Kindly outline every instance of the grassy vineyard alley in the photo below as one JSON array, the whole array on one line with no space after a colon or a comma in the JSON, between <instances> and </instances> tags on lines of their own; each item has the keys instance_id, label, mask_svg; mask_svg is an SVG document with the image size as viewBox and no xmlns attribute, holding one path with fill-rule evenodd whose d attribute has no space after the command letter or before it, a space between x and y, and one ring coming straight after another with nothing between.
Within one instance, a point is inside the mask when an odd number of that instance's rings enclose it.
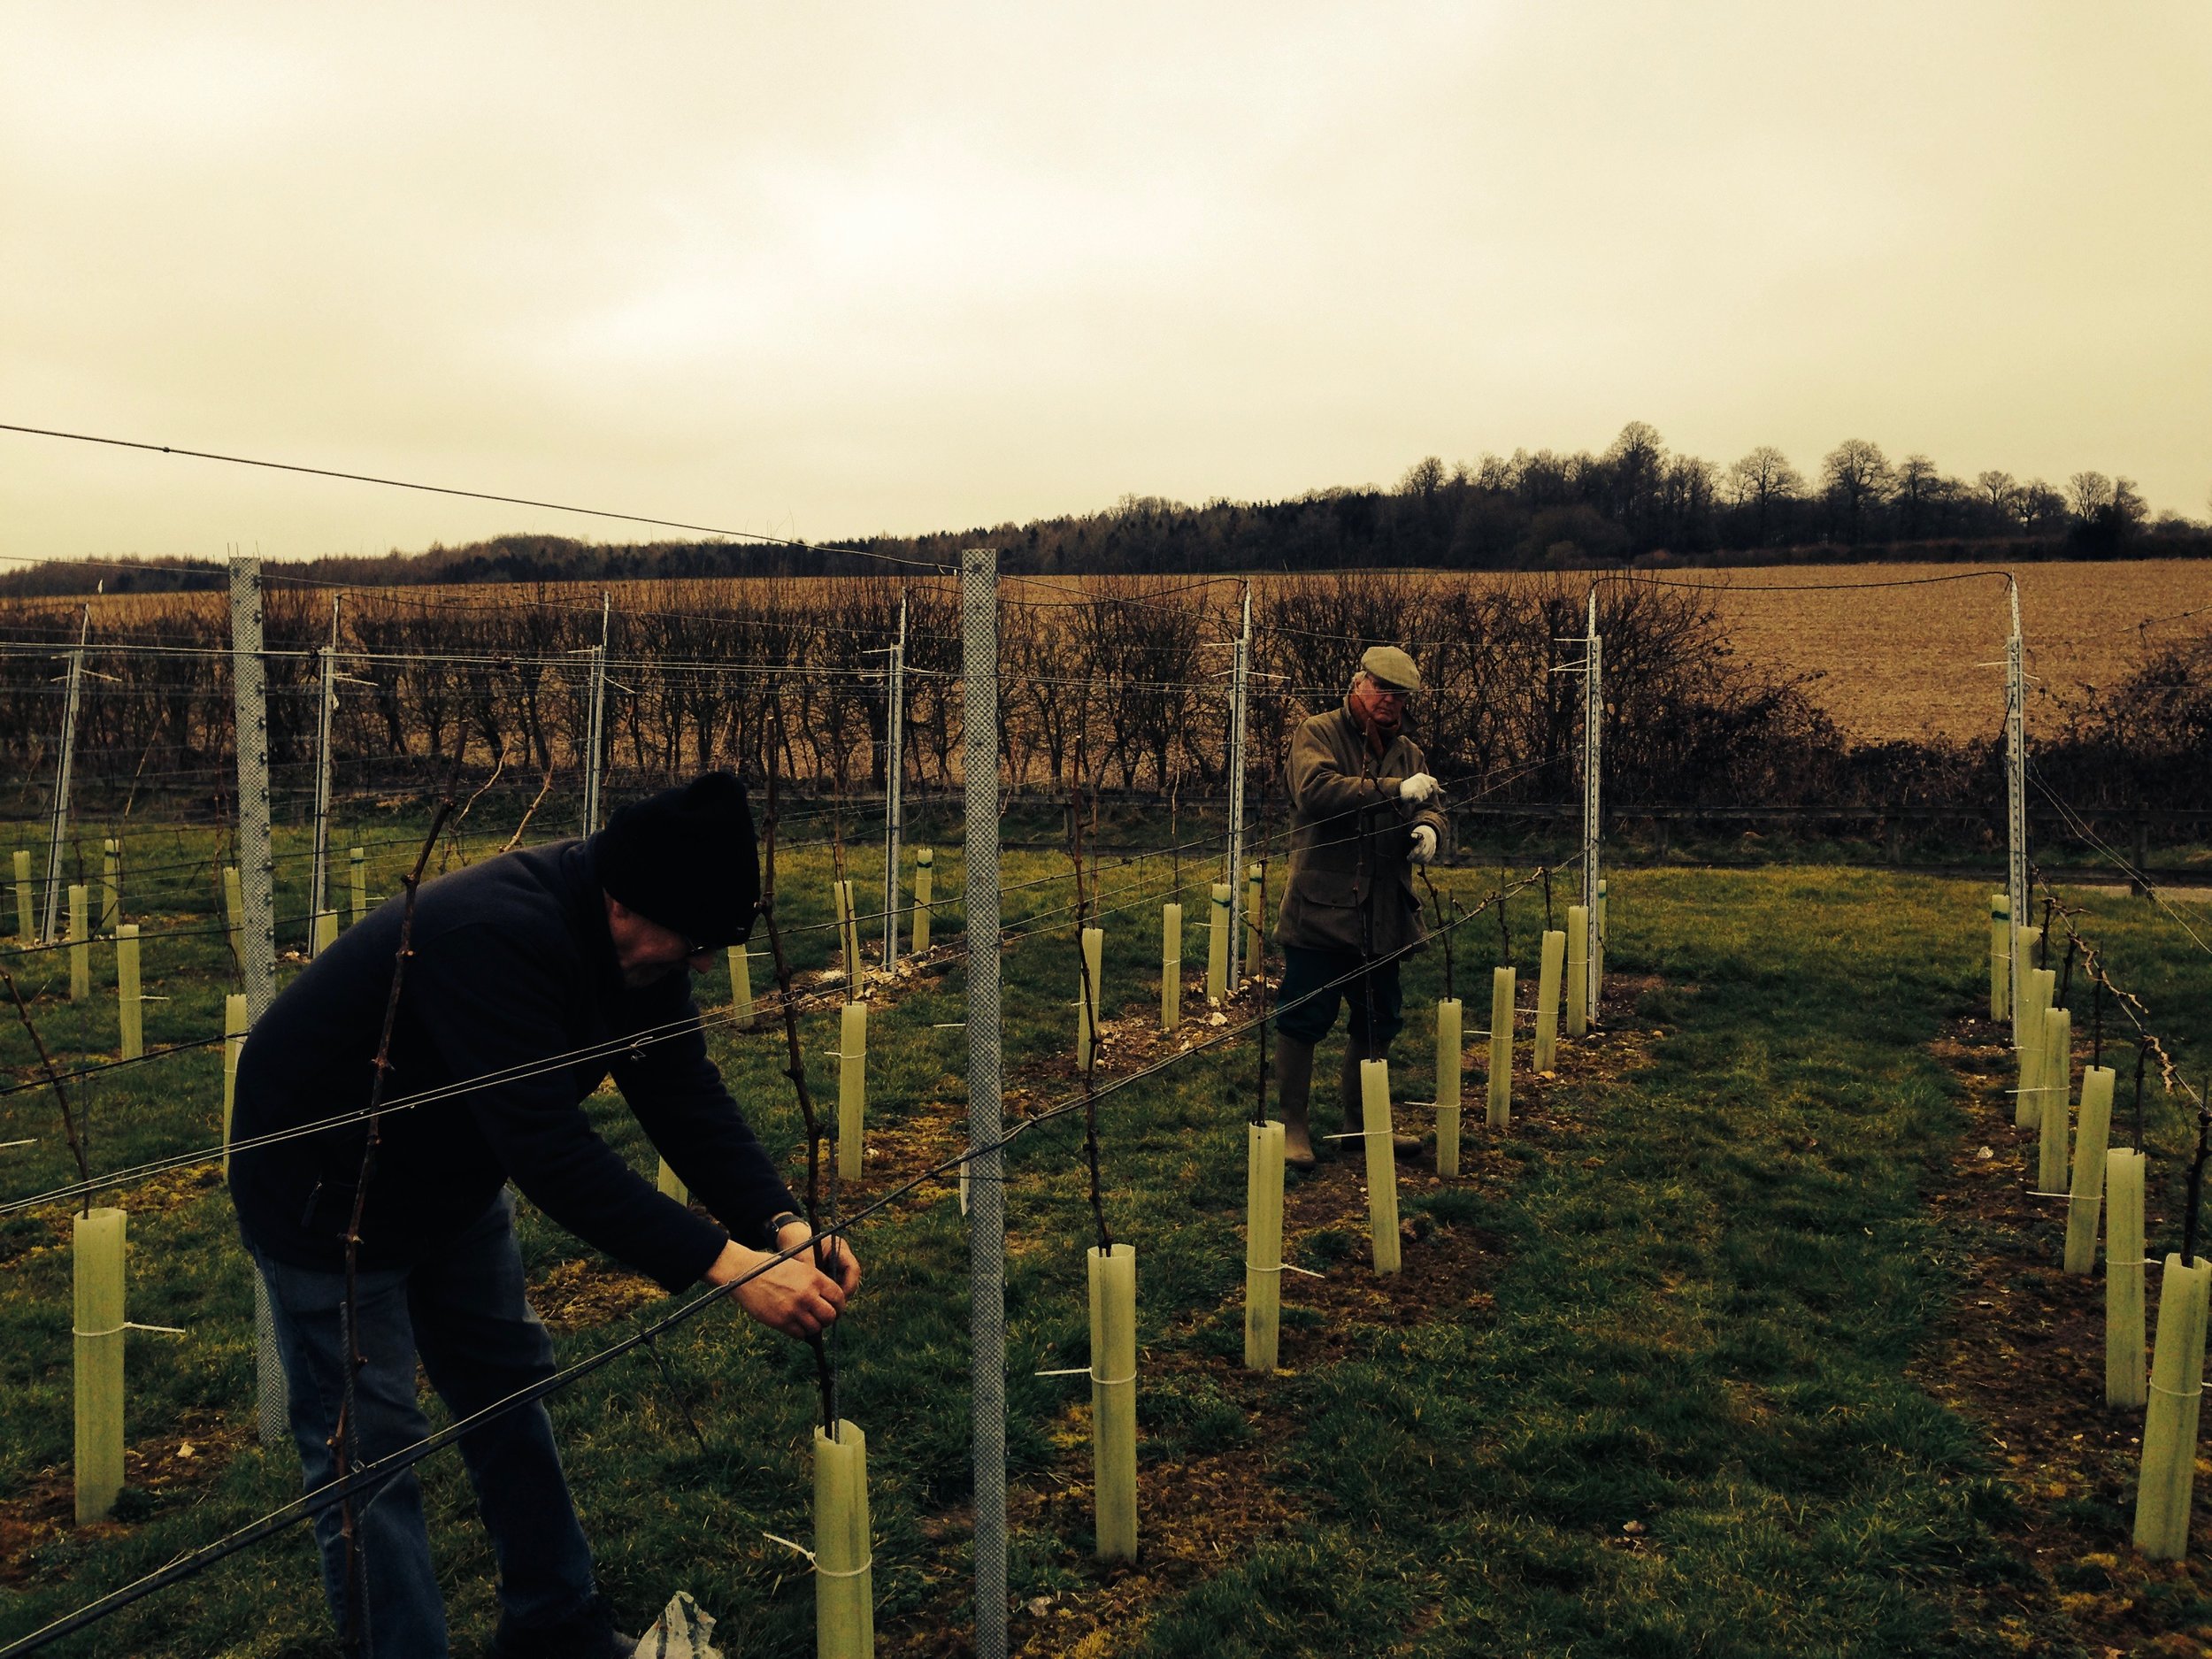
<instances>
[{"instance_id":1,"label":"grassy vineyard alley","mask_svg":"<svg viewBox=\"0 0 2212 1659\"><path fill-rule=\"evenodd\" d=\"M1087 1363L1083 1249L1094 1240L1077 1113L1024 1134L1010 1155L1008 1312L1018 1650L1086 1655L1830 1655L2195 1652L2212 1626L2212 1586L2195 1563L2151 1570L2127 1548L2133 1424L2074 1386L2101 1375L2101 1281L2056 1273L2060 1219L2032 1204L1986 1012L1986 883L1861 868L1616 874L1606 1033L1563 1045L1555 1078L1517 1077L1511 1128L1481 1127L1482 1039L1470 1034L1466 1172L1453 1182L1407 1167L1405 1273L1372 1276L1356 1163L1341 1154L1289 1194L1286 1258L1324 1277L1286 1279L1282 1374L1240 1370L1244 1132L1256 1080L1248 1041L1196 1054L1101 1102L1107 1221L1139 1250L1141 1560L1109 1572L1090 1560L1087 1387L1043 1372ZM209 1171L182 1171L131 1187L130 1317L188 1332L131 1339L127 1426L131 1486L112 1523L70 1526L66 1217L50 1210L0 1219L0 1638L12 1637L294 1496L296 1464L252 1444L250 1294L227 1204ZM813 1593L802 1558L764 1534L807 1539L813 1379L807 1353L718 1310L612 1365L556 1398L552 1411L607 1590L632 1615L688 1587L746 1655L811 1651ZM902 1201L856 1235L869 1279L838 1343L844 1412L869 1435L880 1652L958 1654L968 1623L965 1233L949 1183ZM60 1652L303 1656L329 1648L304 1533L292 1533L132 1609ZM849 1210L956 1148L965 1111L959 968L949 962L907 979L872 1018L868 1167ZM1069 1098L1075 972L1064 859L1009 856L1007 1006L1008 1110L1017 1118ZM213 1139L220 1051L211 1047L83 1087L98 1164L111 1167ZM2185 1055L2204 1033L2212 959L2144 902L2098 896L2079 923ZM526 1260L564 1361L580 1358L671 1305L523 1207ZM1107 863L1107 1077L1156 1061L1157 926L1167 865ZM457 1461L442 1454L423 1470L459 1653L489 1637L491 1563ZM147 948L150 1045L218 1032L228 965L219 933ZM803 1147L777 1033L717 1027L710 1041L766 1141L796 1164ZM58 1060L112 1049L112 1003L71 1009L58 958L11 960ZM0 1097L9 1196L68 1179L50 1091ZM1400 1102L1433 1099L1432 1012L1446 969L1436 949L1413 964L1392 1079ZM826 856L810 851L785 867L783 916L808 972L829 960ZM2154 1094L2151 1255L2178 1248L2183 1114ZM1472 1025L1501 935L1489 912L1455 932L1457 986ZM1507 907L1525 1010L1545 906L1533 888ZM803 1021L817 1093L833 1094L834 1015ZM649 1171L651 1150L612 1097L594 1103L605 1133ZM1207 1036L1193 925L1183 1039ZM205 922L204 878L146 927ZM1472 907L1498 872L1461 868L1441 883ZM32 1064L19 1027L0 1041L11 1079ZM940 847L936 890L958 897L960 860ZM380 889L405 853L380 853Z\"/></svg>"}]
</instances>

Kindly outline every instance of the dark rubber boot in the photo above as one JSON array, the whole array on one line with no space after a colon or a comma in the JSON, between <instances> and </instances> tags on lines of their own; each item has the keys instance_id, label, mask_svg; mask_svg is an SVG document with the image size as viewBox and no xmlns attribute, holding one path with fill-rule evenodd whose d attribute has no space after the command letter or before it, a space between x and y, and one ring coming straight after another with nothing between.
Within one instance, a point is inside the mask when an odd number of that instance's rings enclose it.
<instances>
[{"instance_id":1,"label":"dark rubber boot","mask_svg":"<svg viewBox=\"0 0 2212 1659\"><path fill-rule=\"evenodd\" d=\"M1280 1113L1285 1130L1285 1163L1287 1169L1311 1171L1317 1162L1310 1134L1309 1113L1314 1046L1279 1032L1275 1039L1275 1056Z\"/></svg>"},{"instance_id":2,"label":"dark rubber boot","mask_svg":"<svg viewBox=\"0 0 2212 1659\"><path fill-rule=\"evenodd\" d=\"M488 1651L489 1659L629 1659L641 1640L615 1630L612 1609L603 1597L596 1597L570 1621L550 1626L518 1626L502 1617Z\"/></svg>"}]
</instances>

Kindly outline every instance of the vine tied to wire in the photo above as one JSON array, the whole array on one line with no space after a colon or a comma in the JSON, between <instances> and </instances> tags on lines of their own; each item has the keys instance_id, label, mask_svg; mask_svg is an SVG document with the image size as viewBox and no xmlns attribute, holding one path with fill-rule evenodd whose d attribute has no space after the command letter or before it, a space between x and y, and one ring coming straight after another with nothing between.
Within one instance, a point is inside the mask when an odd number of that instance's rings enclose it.
<instances>
[{"instance_id":1,"label":"vine tied to wire","mask_svg":"<svg viewBox=\"0 0 2212 1659\"><path fill-rule=\"evenodd\" d=\"M807 1078L798 1026L793 972L776 914L776 855L780 787L779 753L785 737L780 698L769 705L774 732L766 756L767 805L758 914L767 930L780 994L787 1048L785 1074L793 1085L807 1141L806 1222L814 1238L812 1258L817 1271L827 1276L830 1260L822 1223L822 1184L824 1132ZM825 1432L835 1438L839 1418L837 1377L828 1347L819 1331L807 1339L814 1357ZM857 964L849 964L849 973L857 970Z\"/></svg>"}]
</instances>

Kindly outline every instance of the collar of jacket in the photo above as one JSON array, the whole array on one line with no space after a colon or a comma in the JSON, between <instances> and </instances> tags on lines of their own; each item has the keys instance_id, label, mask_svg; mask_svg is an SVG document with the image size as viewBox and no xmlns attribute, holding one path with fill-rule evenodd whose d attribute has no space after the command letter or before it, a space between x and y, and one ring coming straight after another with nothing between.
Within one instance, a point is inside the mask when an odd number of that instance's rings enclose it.
<instances>
[{"instance_id":1,"label":"collar of jacket","mask_svg":"<svg viewBox=\"0 0 2212 1659\"><path fill-rule=\"evenodd\" d=\"M1373 757L1379 771L1383 757L1386 756L1394 743L1405 733L1402 719L1397 729L1383 738L1379 749L1370 746L1367 729L1354 707L1351 695L1348 693L1340 711L1351 730L1356 748Z\"/></svg>"},{"instance_id":2,"label":"collar of jacket","mask_svg":"<svg viewBox=\"0 0 2212 1659\"><path fill-rule=\"evenodd\" d=\"M595 972L595 988L603 998L619 996L626 990L608 924L605 896L599 879L594 839L573 841L562 851L561 866L565 880L565 907Z\"/></svg>"}]
</instances>

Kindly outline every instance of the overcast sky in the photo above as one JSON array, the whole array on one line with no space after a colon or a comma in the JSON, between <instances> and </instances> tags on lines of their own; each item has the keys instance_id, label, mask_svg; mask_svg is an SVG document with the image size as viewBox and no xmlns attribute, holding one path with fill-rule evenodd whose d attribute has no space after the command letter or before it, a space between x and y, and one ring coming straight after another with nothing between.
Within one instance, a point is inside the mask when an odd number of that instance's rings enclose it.
<instances>
[{"instance_id":1,"label":"overcast sky","mask_svg":"<svg viewBox=\"0 0 2212 1659\"><path fill-rule=\"evenodd\" d=\"M0 4L0 420L367 471L815 539L979 525L1107 506L1125 494L1262 499L1394 479L1419 457L1601 447L1632 418L1720 464L1772 442L1808 473L1845 436L1931 455L1946 471L2132 476L2155 508L2206 516L2212 457L2212 5L1962 4L1015 4L33 5ZM375 553L520 528L618 534L590 521L0 434L0 554Z\"/></svg>"}]
</instances>

